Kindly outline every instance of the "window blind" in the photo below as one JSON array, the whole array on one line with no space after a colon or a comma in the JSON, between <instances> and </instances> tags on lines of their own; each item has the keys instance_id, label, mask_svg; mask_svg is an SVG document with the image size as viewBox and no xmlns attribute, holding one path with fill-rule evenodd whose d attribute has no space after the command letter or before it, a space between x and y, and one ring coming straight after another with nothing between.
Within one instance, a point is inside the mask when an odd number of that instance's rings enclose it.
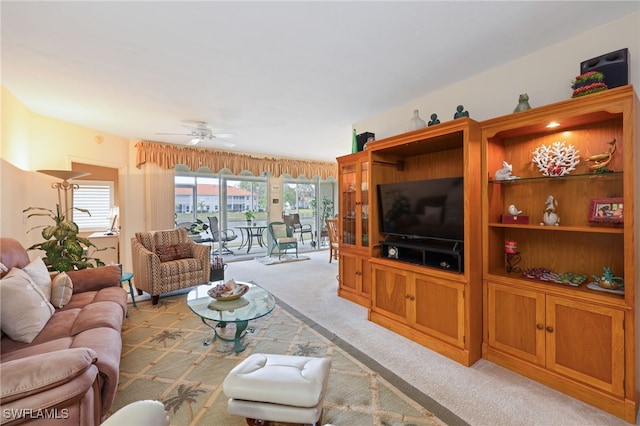
<instances>
[{"instance_id":1,"label":"window blind","mask_svg":"<svg viewBox=\"0 0 640 426\"><path fill-rule=\"evenodd\" d=\"M113 205L113 182L83 181L79 188L74 191L73 196L73 204L74 208L88 209L90 215L74 209L73 214L73 220L79 227L81 232L96 231L101 231L110 229L113 218L111 216L111 208Z\"/></svg>"}]
</instances>

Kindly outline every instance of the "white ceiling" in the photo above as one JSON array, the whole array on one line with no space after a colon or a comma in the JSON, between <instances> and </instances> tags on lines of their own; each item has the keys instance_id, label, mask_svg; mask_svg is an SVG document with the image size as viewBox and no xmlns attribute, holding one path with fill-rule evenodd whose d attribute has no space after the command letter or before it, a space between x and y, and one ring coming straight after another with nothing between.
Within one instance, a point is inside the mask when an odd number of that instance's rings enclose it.
<instances>
[{"instance_id":1,"label":"white ceiling","mask_svg":"<svg viewBox=\"0 0 640 426\"><path fill-rule=\"evenodd\" d=\"M246 2L97 2L1 2L2 85L34 112L126 138L187 145L189 136L159 136L158 132L188 132L181 120L206 120L215 132L235 134L233 151L330 161L350 151L352 124L472 76L639 10L638 1L534 2L517 1L427 2L335 2ZM202 147L228 149L214 140L201 143Z\"/></svg>"}]
</instances>

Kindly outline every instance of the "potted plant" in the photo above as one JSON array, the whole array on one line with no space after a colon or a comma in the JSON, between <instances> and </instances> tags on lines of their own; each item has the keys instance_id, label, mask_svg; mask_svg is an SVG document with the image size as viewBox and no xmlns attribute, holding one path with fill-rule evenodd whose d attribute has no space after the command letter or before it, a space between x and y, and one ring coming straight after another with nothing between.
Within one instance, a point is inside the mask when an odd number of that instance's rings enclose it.
<instances>
[{"instance_id":1,"label":"potted plant","mask_svg":"<svg viewBox=\"0 0 640 426\"><path fill-rule=\"evenodd\" d=\"M29 207L22 212L37 211L28 215L26 219L36 216L42 216L49 217L54 221L54 225L41 225L31 228L27 232L42 228L41 234L45 241L31 246L26 250L43 250L46 255L43 260L49 271L56 271L61 272L89 268L106 265L100 259L89 256L89 248L93 248L92 252L106 250L114 247L97 248L89 239L78 236L79 228L75 222L67 219L59 204L56 204L56 210L38 207ZM79 211L90 214L87 209L73 208Z\"/></svg>"},{"instance_id":2,"label":"potted plant","mask_svg":"<svg viewBox=\"0 0 640 426\"><path fill-rule=\"evenodd\" d=\"M244 215L248 226L252 225L251 224L253 219L255 219L255 212L252 210L247 210L243 213Z\"/></svg>"},{"instance_id":3,"label":"potted plant","mask_svg":"<svg viewBox=\"0 0 640 426\"><path fill-rule=\"evenodd\" d=\"M199 235L203 232L207 231L209 229L209 225L204 222L200 219L196 219L196 222L193 223L188 230L188 233L192 235Z\"/></svg>"}]
</instances>

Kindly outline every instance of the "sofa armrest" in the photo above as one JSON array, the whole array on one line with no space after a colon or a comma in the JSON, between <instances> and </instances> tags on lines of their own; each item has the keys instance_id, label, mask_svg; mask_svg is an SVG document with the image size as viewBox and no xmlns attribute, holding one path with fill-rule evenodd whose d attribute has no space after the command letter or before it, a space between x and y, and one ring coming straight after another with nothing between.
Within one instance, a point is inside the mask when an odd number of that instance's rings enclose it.
<instances>
[{"instance_id":1,"label":"sofa armrest","mask_svg":"<svg viewBox=\"0 0 640 426\"><path fill-rule=\"evenodd\" d=\"M67 274L70 278L73 284L73 293L79 293L89 291L96 291L104 288L116 286L117 288L120 284L120 278L122 274L120 267L116 265L105 266L74 271L67 271Z\"/></svg>"},{"instance_id":2,"label":"sofa armrest","mask_svg":"<svg viewBox=\"0 0 640 426\"><path fill-rule=\"evenodd\" d=\"M157 254L149 250L134 236L131 240L132 251L131 253L132 257L133 271L136 281L135 286L138 289L150 292L152 287L152 283L159 281L160 259Z\"/></svg>"},{"instance_id":3,"label":"sofa armrest","mask_svg":"<svg viewBox=\"0 0 640 426\"><path fill-rule=\"evenodd\" d=\"M0 363L0 375L2 379L0 383L0 405L5 405L13 401L31 396L60 386L80 376L98 360L96 352L88 348L72 348L35 355ZM95 368L96 376L98 370Z\"/></svg>"}]
</instances>

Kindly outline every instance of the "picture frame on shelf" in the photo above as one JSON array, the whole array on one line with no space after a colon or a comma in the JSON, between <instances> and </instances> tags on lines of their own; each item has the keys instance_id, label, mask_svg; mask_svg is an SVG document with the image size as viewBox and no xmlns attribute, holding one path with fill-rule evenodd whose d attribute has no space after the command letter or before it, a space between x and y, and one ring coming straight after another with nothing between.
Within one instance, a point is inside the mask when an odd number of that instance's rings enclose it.
<instances>
[{"instance_id":1,"label":"picture frame on shelf","mask_svg":"<svg viewBox=\"0 0 640 426\"><path fill-rule=\"evenodd\" d=\"M588 221L593 224L605 223L618 224L623 224L623 198L597 198L595 199L591 199L590 203Z\"/></svg>"}]
</instances>

